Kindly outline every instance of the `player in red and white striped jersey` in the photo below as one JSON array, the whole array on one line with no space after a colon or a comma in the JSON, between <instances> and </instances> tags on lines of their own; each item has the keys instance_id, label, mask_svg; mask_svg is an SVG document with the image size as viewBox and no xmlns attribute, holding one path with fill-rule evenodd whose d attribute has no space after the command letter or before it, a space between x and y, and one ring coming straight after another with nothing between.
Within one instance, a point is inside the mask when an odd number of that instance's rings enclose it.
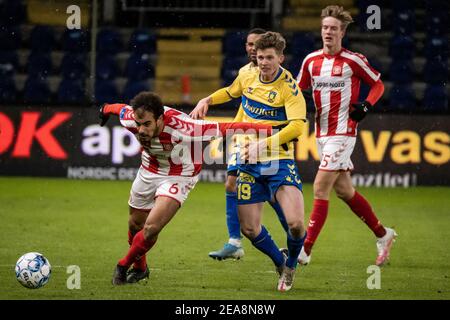
<instances>
[{"instance_id":1,"label":"player in red and white striped jersey","mask_svg":"<svg viewBox=\"0 0 450 320\"><path fill-rule=\"evenodd\" d=\"M126 256L118 262L113 277L113 284L118 285L136 282L149 276L145 255L155 243L159 233L175 214L197 182L203 159L202 141L210 141L217 137L225 136L234 133L247 133L251 129L254 133L271 134L272 128L267 125L237 122L231 123L222 123L200 120L193 120L187 115L177 110L164 106L158 96L151 92L141 92L131 101L131 105L119 104L112 104L104 105L100 111L101 125L105 124L111 114L117 114L122 125L134 134L142 146L142 163L130 191L129 206L130 210L128 239L131 246ZM132 264L133 268L129 270Z\"/></svg>"},{"instance_id":2,"label":"player in red and white striped jersey","mask_svg":"<svg viewBox=\"0 0 450 320\"><path fill-rule=\"evenodd\" d=\"M354 189L350 175L353 165L350 158L354 148L357 132L357 125L383 94L384 86L380 78L380 73L371 67L363 55L348 50L342 47L342 39L345 35L346 27L353 21L349 13L339 6L329 6L322 10L321 16L322 22L321 32L323 44L323 48L312 53L305 57L297 79L302 91L311 87L313 100L316 108L315 125L315 130L321 162L314 183L314 203L307 232L307 238L299 258L299 264L308 264L310 260L311 250L327 217L329 196L332 188L336 191L337 196L347 203L353 212L365 222L377 237L377 245L378 255L376 261L376 265L382 265L388 260L391 246L396 235L394 230L383 226L376 216L367 200ZM370 92L364 102L358 102L361 80L370 86Z\"/></svg>"}]
</instances>

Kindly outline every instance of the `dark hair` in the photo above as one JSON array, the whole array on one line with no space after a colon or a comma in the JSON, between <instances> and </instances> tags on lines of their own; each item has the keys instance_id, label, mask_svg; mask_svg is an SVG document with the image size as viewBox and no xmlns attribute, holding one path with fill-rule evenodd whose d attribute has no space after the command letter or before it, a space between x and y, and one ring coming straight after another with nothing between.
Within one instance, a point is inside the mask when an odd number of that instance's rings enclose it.
<instances>
[{"instance_id":1,"label":"dark hair","mask_svg":"<svg viewBox=\"0 0 450 320\"><path fill-rule=\"evenodd\" d=\"M134 112L135 111L140 108L146 111L153 113L155 119L157 119L164 113L164 109L163 104L160 98L156 93L148 91L143 91L138 94L131 100L130 104L133 108Z\"/></svg>"},{"instance_id":2,"label":"dark hair","mask_svg":"<svg viewBox=\"0 0 450 320\"><path fill-rule=\"evenodd\" d=\"M255 43L255 49L258 50L262 50L270 48L274 48L278 55L279 54L283 54L286 45L286 41L280 33L268 31L269 32L264 33Z\"/></svg>"},{"instance_id":3,"label":"dark hair","mask_svg":"<svg viewBox=\"0 0 450 320\"><path fill-rule=\"evenodd\" d=\"M254 34L263 34L267 32L267 31L261 28L254 28L250 30L247 35Z\"/></svg>"}]
</instances>

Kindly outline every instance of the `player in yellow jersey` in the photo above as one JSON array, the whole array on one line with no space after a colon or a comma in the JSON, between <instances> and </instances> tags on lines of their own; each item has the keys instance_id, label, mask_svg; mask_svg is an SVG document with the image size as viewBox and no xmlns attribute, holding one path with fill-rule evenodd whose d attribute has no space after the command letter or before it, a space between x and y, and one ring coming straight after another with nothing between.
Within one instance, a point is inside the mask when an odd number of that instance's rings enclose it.
<instances>
[{"instance_id":1,"label":"player in yellow jersey","mask_svg":"<svg viewBox=\"0 0 450 320\"><path fill-rule=\"evenodd\" d=\"M294 148L292 140L301 135L306 119L306 108L303 96L291 74L280 66L284 59L285 40L278 32L266 32L256 42L257 60L259 71L240 74L229 87L221 89L200 101L191 113L192 118L204 118L210 105L222 103L241 96L244 113L243 118L244 122L269 124L273 126L284 126L279 132L265 139L252 141L245 147L242 157L246 162L238 167L238 209L242 232L256 248L271 258L279 275L277 287L279 291L287 291L292 288L297 262L306 234L304 223L304 209L302 185L294 158ZM288 226L287 238L288 256L282 254L267 230L261 223L263 202L273 200L279 202L284 213Z\"/></svg>"},{"instance_id":2,"label":"player in yellow jersey","mask_svg":"<svg viewBox=\"0 0 450 320\"><path fill-rule=\"evenodd\" d=\"M236 183L238 166L239 154L237 150L233 150L228 158L227 177L225 184L226 194L226 220L229 237L228 242L220 250L209 252L209 256L214 259L220 260L229 259L239 259L244 256L244 252L241 241L241 233L237 205L237 190ZM256 56L255 43L266 31L260 28L256 28L248 31L245 48L250 62L239 69L239 74L258 71ZM288 228L281 208L277 202L269 202L277 214L282 225L285 230ZM233 122L242 121L244 111L241 105ZM233 149L239 146L237 142Z\"/></svg>"}]
</instances>

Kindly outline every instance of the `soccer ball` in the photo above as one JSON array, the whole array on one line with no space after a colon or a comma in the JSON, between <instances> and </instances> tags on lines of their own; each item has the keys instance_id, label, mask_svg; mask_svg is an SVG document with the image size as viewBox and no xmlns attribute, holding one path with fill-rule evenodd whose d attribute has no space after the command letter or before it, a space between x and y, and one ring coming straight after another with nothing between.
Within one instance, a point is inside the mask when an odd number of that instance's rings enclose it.
<instances>
[{"instance_id":1,"label":"soccer ball","mask_svg":"<svg viewBox=\"0 0 450 320\"><path fill-rule=\"evenodd\" d=\"M33 289L39 288L45 285L49 281L51 272L51 266L49 262L42 254L35 252L31 252L25 254L19 258L15 266L16 277L20 284L28 288Z\"/></svg>"}]
</instances>

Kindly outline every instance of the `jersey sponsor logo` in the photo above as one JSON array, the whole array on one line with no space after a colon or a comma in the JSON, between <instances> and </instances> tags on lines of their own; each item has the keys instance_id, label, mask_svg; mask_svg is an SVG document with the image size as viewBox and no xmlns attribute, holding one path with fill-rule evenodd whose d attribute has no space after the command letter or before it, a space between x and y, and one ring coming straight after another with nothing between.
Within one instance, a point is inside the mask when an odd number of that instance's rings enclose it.
<instances>
[{"instance_id":1,"label":"jersey sponsor logo","mask_svg":"<svg viewBox=\"0 0 450 320\"><path fill-rule=\"evenodd\" d=\"M328 88L334 89L339 88L344 88L345 86L345 81L328 82L318 81L314 81L313 83L314 89L318 90Z\"/></svg>"}]
</instances>

